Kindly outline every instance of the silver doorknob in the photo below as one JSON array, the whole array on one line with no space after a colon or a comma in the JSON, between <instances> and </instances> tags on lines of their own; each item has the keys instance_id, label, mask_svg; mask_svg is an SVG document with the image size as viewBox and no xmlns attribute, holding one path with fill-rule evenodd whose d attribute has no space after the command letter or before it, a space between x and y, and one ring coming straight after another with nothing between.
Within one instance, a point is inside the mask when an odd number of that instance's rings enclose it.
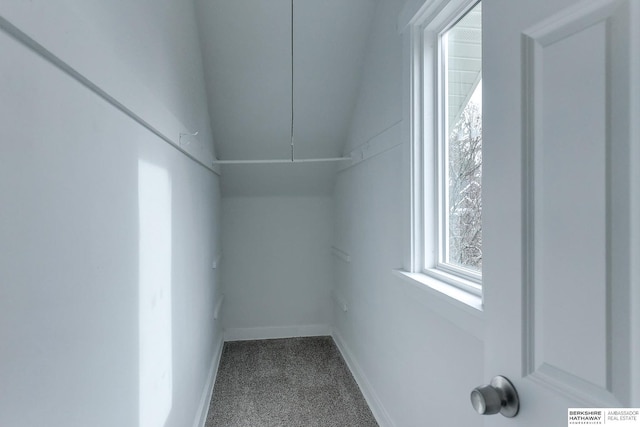
<instances>
[{"instance_id":1,"label":"silver doorknob","mask_svg":"<svg viewBox=\"0 0 640 427\"><path fill-rule=\"evenodd\" d=\"M512 418L516 416L519 410L519 399L516 390L511 382L506 378L502 376L497 376L492 379L490 384L475 388L471 393L471 402L474 409L481 415L489 415L499 413L506 417Z\"/></svg>"}]
</instances>

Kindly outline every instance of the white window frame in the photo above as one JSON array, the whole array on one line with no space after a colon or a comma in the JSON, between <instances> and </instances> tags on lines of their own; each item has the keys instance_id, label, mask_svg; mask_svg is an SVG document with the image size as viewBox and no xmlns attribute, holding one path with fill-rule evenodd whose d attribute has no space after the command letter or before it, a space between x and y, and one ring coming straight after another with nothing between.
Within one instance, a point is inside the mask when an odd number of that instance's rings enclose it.
<instances>
[{"instance_id":1,"label":"white window frame","mask_svg":"<svg viewBox=\"0 0 640 427\"><path fill-rule=\"evenodd\" d=\"M445 219L439 214L446 205L444 186L448 184L441 177L439 171L444 169L445 155L441 155L444 148L444 140L441 134L445 117L442 109L445 104L443 93L443 78L446 65L442 60L441 35L456 24L461 18L479 2L478 0L438 0L427 2L409 23L410 51L410 72L411 104L410 108L411 136L411 272L422 274L478 298L482 298L482 283L481 274L463 267L456 267L442 262L440 255L445 248L437 246L446 244L444 225Z\"/></svg>"}]
</instances>

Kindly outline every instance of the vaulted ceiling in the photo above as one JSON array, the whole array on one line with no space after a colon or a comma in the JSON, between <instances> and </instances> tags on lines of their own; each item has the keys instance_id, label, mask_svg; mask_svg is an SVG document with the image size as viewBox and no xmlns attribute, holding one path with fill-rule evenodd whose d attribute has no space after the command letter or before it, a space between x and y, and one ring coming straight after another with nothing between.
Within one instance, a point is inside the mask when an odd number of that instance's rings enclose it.
<instances>
[{"instance_id":1,"label":"vaulted ceiling","mask_svg":"<svg viewBox=\"0 0 640 427\"><path fill-rule=\"evenodd\" d=\"M290 159L292 57L291 52L291 0L198 0L198 10L212 127L217 157L222 160ZM376 0L294 0L294 52L293 67L295 150L296 158L338 157L342 154L359 88L367 39ZM330 192L336 166L332 164L287 164L283 165L262 165L224 166L222 183L224 195L320 194Z\"/></svg>"}]
</instances>

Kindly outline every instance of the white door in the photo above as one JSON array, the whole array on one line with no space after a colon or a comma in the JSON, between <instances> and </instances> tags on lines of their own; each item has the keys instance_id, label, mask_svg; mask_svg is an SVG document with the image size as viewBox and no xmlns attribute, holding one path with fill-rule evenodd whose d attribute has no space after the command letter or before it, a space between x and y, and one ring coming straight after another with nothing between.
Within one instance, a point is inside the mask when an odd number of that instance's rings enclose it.
<instances>
[{"instance_id":1,"label":"white door","mask_svg":"<svg viewBox=\"0 0 640 427\"><path fill-rule=\"evenodd\" d=\"M484 416L485 426L566 426L568 407L640 407L640 173L640 0L487 0L483 1L484 56L483 277L487 326L485 348L485 381L500 373L513 381L521 399L520 413L512 420L499 415Z\"/></svg>"}]
</instances>

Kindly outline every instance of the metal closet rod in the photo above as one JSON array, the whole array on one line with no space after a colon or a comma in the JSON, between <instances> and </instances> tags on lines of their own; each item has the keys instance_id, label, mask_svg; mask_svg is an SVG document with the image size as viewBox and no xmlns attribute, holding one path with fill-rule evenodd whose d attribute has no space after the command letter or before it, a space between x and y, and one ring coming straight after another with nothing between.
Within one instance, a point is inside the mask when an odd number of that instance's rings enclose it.
<instances>
[{"instance_id":1,"label":"metal closet rod","mask_svg":"<svg viewBox=\"0 0 640 427\"><path fill-rule=\"evenodd\" d=\"M313 163L330 162L347 161L351 161L351 157L335 157L333 158L322 158L300 159L278 159L256 160L214 160L212 163L222 165L230 165L263 164L280 164L303 163Z\"/></svg>"}]
</instances>

